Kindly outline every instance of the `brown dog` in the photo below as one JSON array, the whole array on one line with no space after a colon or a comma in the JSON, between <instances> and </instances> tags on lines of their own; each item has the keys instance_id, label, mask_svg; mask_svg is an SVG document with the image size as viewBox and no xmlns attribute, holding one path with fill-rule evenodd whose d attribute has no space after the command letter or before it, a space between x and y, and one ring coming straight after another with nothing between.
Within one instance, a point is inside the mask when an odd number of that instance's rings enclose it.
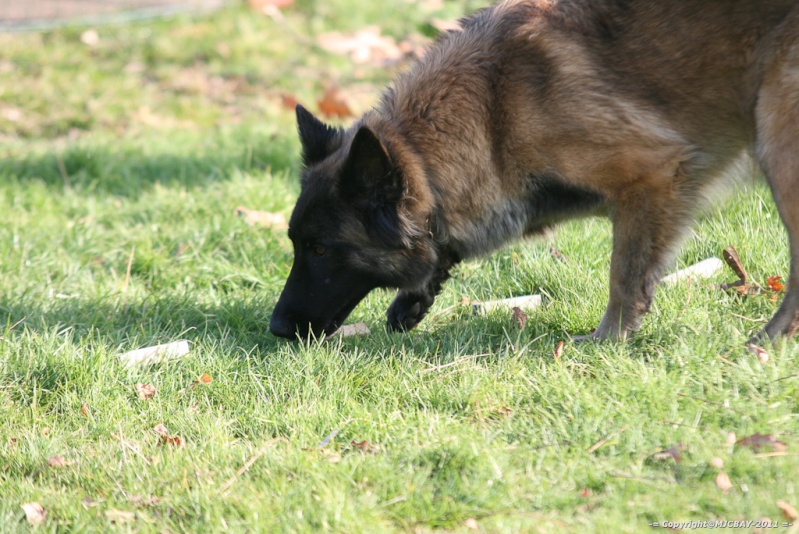
<instances>
[{"instance_id":1,"label":"brown dog","mask_svg":"<svg viewBox=\"0 0 799 534\"><path fill-rule=\"evenodd\" d=\"M593 338L619 338L635 330L651 304L654 288L710 185L741 157L753 154L765 174L790 239L791 262L787 293L778 311L761 333L772 338L799 330L799 5L793 0L507 0L463 20L461 30L442 35L425 56L386 91L380 104L347 130L328 128L299 106L297 112L303 151L302 190L291 219L289 234L294 244L294 265L271 320L271 332L287 337L332 333L367 293L377 287L400 288L387 314L391 329L411 329L425 316L453 265L571 217L603 213L612 217L613 233L609 304Z\"/></svg>"}]
</instances>

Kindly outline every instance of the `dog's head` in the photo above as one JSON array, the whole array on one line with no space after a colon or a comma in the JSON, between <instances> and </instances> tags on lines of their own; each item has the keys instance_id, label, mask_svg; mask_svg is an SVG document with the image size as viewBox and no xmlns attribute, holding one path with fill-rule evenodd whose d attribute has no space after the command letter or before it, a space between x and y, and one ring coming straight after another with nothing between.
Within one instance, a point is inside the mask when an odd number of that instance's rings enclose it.
<instances>
[{"instance_id":1,"label":"dog's head","mask_svg":"<svg viewBox=\"0 0 799 534\"><path fill-rule=\"evenodd\" d=\"M418 287L429 279L435 267L437 251L426 224L430 217L416 195L409 191L409 178L396 151L362 120L350 130L335 129L322 123L301 106L296 108L302 151L301 191L289 223L289 236L294 246L294 262L284 288L272 315L270 329L274 335L291 338L331 334L339 327L359 302L372 290L379 287L407 288Z\"/></svg>"}]
</instances>

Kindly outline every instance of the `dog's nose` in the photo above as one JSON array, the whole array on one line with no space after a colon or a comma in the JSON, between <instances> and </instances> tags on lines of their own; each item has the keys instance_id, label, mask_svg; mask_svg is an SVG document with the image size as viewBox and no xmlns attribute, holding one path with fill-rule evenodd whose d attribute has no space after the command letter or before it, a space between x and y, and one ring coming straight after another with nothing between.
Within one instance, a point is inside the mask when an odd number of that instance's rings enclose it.
<instances>
[{"instance_id":1,"label":"dog's nose","mask_svg":"<svg viewBox=\"0 0 799 534\"><path fill-rule=\"evenodd\" d=\"M269 327L272 334L276 336L292 339L295 339L297 335L297 326L290 316L273 312Z\"/></svg>"}]
</instances>

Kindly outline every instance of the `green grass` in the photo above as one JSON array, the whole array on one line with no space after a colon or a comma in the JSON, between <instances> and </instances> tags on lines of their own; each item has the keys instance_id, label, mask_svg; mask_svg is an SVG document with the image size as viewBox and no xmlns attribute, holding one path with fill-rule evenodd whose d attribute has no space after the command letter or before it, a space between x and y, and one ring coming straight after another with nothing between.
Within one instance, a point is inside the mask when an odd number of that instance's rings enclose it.
<instances>
[{"instance_id":1,"label":"green grass","mask_svg":"<svg viewBox=\"0 0 799 534\"><path fill-rule=\"evenodd\" d=\"M587 220L564 225L557 233L460 266L427 321L409 335L388 335L382 325L391 294L376 291L349 319L369 324L372 336L302 346L277 340L268 333L268 318L290 267L291 247L285 234L247 225L233 214L237 205L289 214L297 193L298 149L291 112L280 104L281 91L313 104L327 81L336 80L344 91L366 86L365 107L392 73L380 68L354 66L295 37L377 23L397 38L426 29L429 20L479 6L448 3L438 12L425 5L337 1L298 3L281 22L235 7L207 17L98 28L101 43L93 49L80 43L80 29L0 36L0 65L15 81L0 85L0 108L20 111L0 120L0 364L0 532L28 531L21 503L39 502L47 512L46 531L206 532L211 531L467 532L470 517L486 532L644 532L652 521L783 519L776 500L799 505L797 343L791 340L769 349L769 361L762 365L743 345L777 308L767 295L739 298L717 289L733 275L661 289L640 333L631 343L567 344L559 360L552 356L558 341L596 326L606 301L610 238L607 220ZM788 272L785 234L765 187L750 184L705 213L679 255L680 267L716 255L734 243L755 280ZM475 317L462 308L443 314L463 297L487 299L542 293L547 305L531 314L523 331L507 312ZM116 359L120 352L179 339L192 340L188 358L128 369ZM786 455L767 456L727 444L728 435L774 434L789 446ZM712 458L721 458L734 487L725 493L717 487ZM152 428L161 423L186 442L182 447L163 446ZM653 454L680 442L685 446L682 461L655 460ZM134 388L138 382L157 387L154 398L141 401ZM235 475L270 439L281 437L243 473ZM134 513L128 523L111 523L114 510ZM552 260L550 243L568 257L568 265ZM70 465L50 468L46 461L58 454ZM360 451L352 441L378 444L378 450ZM213 378L212 384L192 386L204 372ZM189 73L200 89L185 90Z\"/></svg>"}]
</instances>

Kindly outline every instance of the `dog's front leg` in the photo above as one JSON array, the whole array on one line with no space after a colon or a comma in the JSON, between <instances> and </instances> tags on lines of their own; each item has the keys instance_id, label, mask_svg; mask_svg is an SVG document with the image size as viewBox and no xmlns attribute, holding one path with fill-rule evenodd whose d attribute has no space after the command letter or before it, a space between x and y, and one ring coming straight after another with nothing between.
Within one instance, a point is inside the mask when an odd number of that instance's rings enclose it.
<instances>
[{"instance_id":1,"label":"dog's front leg","mask_svg":"<svg viewBox=\"0 0 799 534\"><path fill-rule=\"evenodd\" d=\"M683 194L678 190L663 190L656 187L630 192L613 207L613 249L611 259L609 301L602 320L593 335L576 337L575 340L596 339L622 339L637 330L643 317L649 310L655 289L664 268L672 256L691 219L694 203L691 195Z\"/></svg>"},{"instance_id":2,"label":"dog's front leg","mask_svg":"<svg viewBox=\"0 0 799 534\"><path fill-rule=\"evenodd\" d=\"M388 326L390 331L407 331L418 325L432 306L445 281L450 277L449 270L458 261L450 259L440 262L430 280L421 289L407 290L400 290L387 311Z\"/></svg>"}]
</instances>

